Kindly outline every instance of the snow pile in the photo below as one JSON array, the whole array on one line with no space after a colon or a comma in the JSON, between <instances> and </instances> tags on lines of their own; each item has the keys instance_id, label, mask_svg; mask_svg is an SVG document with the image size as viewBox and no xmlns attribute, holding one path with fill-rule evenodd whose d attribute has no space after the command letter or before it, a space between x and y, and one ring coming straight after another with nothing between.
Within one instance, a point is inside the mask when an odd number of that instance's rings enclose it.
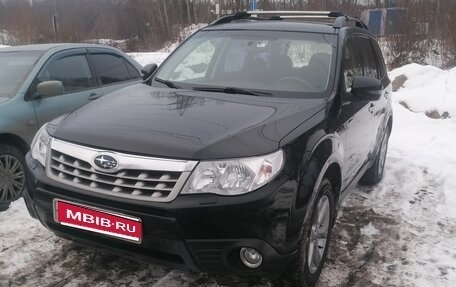
<instances>
[{"instance_id":1,"label":"snow pile","mask_svg":"<svg viewBox=\"0 0 456 287\"><path fill-rule=\"evenodd\" d=\"M437 118L456 117L456 68L448 70L442 70L433 66L424 66L416 64L410 64L397 69L389 73L391 79L393 80L397 77L404 75L407 78L402 87L395 93L394 98L396 102L400 103L412 111L417 112L424 113L433 118Z\"/></svg>"},{"instance_id":2,"label":"snow pile","mask_svg":"<svg viewBox=\"0 0 456 287\"><path fill-rule=\"evenodd\" d=\"M147 53L127 53L128 55L143 66L153 63L159 65L168 57L169 53L165 52L149 52Z\"/></svg>"},{"instance_id":3,"label":"snow pile","mask_svg":"<svg viewBox=\"0 0 456 287\"><path fill-rule=\"evenodd\" d=\"M403 158L408 162L421 167L427 174L431 173L435 176L433 185L428 188L433 191L436 197L436 201L429 207L433 212L435 220L438 216L447 217L452 217L456 223L456 144L456 118L452 118L444 120L438 120L432 119L420 113L414 113L404 108L400 105L396 105L394 111L394 124L398 126L391 135L390 143L393 148L390 151L390 155L394 155L398 158ZM409 178L410 183L419 182L419 178ZM401 163L406 170L408 164Z\"/></svg>"},{"instance_id":4,"label":"snow pile","mask_svg":"<svg viewBox=\"0 0 456 287\"><path fill-rule=\"evenodd\" d=\"M10 47L9 46L5 45L0 45L0 48Z\"/></svg>"}]
</instances>

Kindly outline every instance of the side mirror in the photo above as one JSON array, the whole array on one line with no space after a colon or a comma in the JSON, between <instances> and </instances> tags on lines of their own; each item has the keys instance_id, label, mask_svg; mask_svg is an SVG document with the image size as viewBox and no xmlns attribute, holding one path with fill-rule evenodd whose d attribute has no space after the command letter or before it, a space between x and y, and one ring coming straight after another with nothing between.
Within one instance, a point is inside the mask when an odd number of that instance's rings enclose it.
<instances>
[{"instance_id":1,"label":"side mirror","mask_svg":"<svg viewBox=\"0 0 456 287\"><path fill-rule=\"evenodd\" d=\"M145 81L149 79L151 75L155 72L158 67L158 65L154 63L150 64L149 64L143 67L141 70L142 79Z\"/></svg>"},{"instance_id":2,"label":"side mirror","mask_svg":"<svg viewBox=\"0 0 456 287\"><path fill-rule=\"evenodd\" d=\"M374 101L379 100L382 94L383 87L381 81L377 79L369 77L354 77L351 88L351 93L355 95L361 101Z\"/></svg>"},{"instance_id":3,"label":"side mirror","mask_svg":"<svg viewBox=\"0 0 456 287\"><path fill-rule=\"evenodd\" d=\"M64 93L64 87L62 82L60 81L45 81L37 85L37 97L50 97L58 95Z\"/></svg>"}]
</instances>

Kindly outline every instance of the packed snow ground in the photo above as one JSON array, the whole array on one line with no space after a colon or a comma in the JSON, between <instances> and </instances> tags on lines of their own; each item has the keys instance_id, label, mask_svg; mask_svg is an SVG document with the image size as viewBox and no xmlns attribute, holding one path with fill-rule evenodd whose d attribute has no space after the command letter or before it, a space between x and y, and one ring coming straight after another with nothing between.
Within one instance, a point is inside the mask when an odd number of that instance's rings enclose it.
<instances>
[{"instance_id":1,"label":"packed snow ground","mask_svg":"<svg viewBox=\"0 0 456 287\"><path fill-rule=\"evenodd\" d=\"M410 65L391 72L392 77L404 74L409 78L394 95L394 120L384 177L380 184L371 188L357 187L345 201L333 233L328 259L320 279L319 286L418 286L456 286L456 119L454 109L456 78L453 71L444 71L425 66ZM21 199L12 204L9 210L0 214L0 286L110 286L114 285L167 287L174 286L282 286L282 282L270 282L263 278L253 278L249 281L233 277L217 277L165 269L161 266L140 263L97 251L80 247L74 243L54 236L28 215L23 200ZM433 109L450 112L452 118L434 119L427 117L424 113ZM149 62L159 62L158 54L135 54L134 57Z\"/></svg>"}]
</instances>

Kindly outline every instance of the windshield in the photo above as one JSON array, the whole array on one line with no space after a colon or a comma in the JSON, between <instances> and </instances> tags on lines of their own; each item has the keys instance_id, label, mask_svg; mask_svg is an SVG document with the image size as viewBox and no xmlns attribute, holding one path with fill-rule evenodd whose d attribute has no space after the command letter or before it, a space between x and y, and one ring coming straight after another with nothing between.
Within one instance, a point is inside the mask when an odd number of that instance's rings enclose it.
<instances>
[{"instance_id":1,"label":"windshield","mask_svg":"<svg viewBox=\"0 0 456 287\"><path fill-rule=\"evenodd\" d=\"M222 91L245 91L240 93L251 95L262 95L259 93L251 93L261 91L273 96L290 97L303 97L321 94L327 90L330 80L330 68L335 48L336 39L334 35L295 32L259 31L201 31L187 41L172 54L155 75L152 86L162 86L166 83L169 87L201 90L218 87Z\"/></svg>"},{"instance_id":2,"label":"windshield","mask_svg":"<svg viewBox=\"0 0 456 287\"><path fill-rule=\"evenodd\" d=\"M39 58L42 53L35 51L25 51L3 52L0 51L0 97L11 97L25 78L31 69Z\"/></svg>"}]
</instances>

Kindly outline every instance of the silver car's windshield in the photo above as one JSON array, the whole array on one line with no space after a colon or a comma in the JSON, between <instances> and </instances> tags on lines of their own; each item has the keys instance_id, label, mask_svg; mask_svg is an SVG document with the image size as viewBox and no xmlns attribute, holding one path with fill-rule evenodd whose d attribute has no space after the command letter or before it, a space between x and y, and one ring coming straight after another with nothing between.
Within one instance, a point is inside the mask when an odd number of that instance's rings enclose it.
<instances>
[{"instance_id":1,"label":"silver car's windshield","mask_svg":"<svg viewBox=\"0 0 456 287\"><path fill-rule=\"evenodd\" d=\"M23 81L37 61L42 53L37 51L14 51L2 52L0 49L0 97L12 97L19 86Z\"/></svg>"},{"instance_id":2,"label":"silver car's windshield","mask_svg":"<svg viewBox=\"0 0 456 287\"><path fill-rule=\"evenodd\" d=\"M242 89L241 93L253 95L262 95L258 92L268 92L270 96L291 97L306 97L312 94L317 95L326 91L330 82L331 69L336 47L335 35L297 32L245 31L201 31L176 50L160 68L152 85L162 85L165 80L168 86L172 83L181 88L199 90L221 88L231 88L227 91L233 91Z\"/></svg>"}]
</instances>

